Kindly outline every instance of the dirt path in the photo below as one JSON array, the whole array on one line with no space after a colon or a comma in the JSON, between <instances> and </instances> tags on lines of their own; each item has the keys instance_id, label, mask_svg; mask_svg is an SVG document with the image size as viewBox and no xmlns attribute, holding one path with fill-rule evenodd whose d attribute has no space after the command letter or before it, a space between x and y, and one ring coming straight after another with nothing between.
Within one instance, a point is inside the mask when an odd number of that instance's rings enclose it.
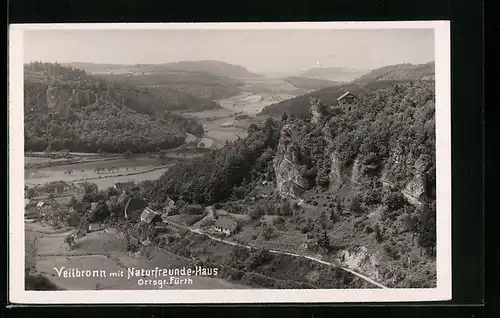
<instances>
[{"instance_id":1,"label":"dirt path","mask_svg":"<svg viewBox=\"0 0 500 318\"><path fill-rule=\"evenodd\" d=\"M277 250L269 250L270 253L277 254L286 255L296 257L302 257L326 265L340 268L380 288L387 289L387 287L379 283L368 277L343 266L338 266L338 264L327 262L315 257L286 252ZM207 236L209 238L229 245L243 247L249 249L255 249L255 247L234 242L215 237L205 232L200 229L196 229L179 224L168 221L175 225L186 229L194 233Z\"/></svg>"}]
</instances>

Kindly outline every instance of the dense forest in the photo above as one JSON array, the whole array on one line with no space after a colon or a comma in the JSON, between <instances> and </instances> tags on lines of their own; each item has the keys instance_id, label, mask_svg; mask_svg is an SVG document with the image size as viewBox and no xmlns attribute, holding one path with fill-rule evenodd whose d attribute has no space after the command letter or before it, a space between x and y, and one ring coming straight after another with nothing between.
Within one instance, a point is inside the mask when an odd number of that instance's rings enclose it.
<instances>
[{"instance_id":1,"label":"dense forest","mask_svg":"<svg viewBox=\"0 0 500 318\"><path fill-rule=\"evenodd\" d=\"M120 85L88 75L85 71L62 66L57 64L35 62L25 65L24 84L24 101L25 149L35 151L68 149L72 151L95 152L99 151L114 152L148 152L175 147L184 143L186 132L198 135L203 134L203 127L197 122L172 113L164 106L167 101L145 90L132 86Z\"/></svg>"},{"instance_id":2,"label":"dense forest","mask_svg":"<svg viewBox=\"0 0 500 318\"><path fill-rule=\"evenodd\" d=\"M191 100L197 99L196 104L191 106L191 110L198 110L218 108L218 105L212 101L236 95L241 92L241 87L245 84L240 80L228 77L218 76L203 72L173 72L172 72L136 74L135 75L121 74L116 74L98 75L102 78L122 84L124 83L147 89L171 100L171 96L174 92L178 92L176 95L192 96Z\"/></svg>"},{"instance_id":3,"label":"dense forest","mask_svg":"<svg viewBox=\"0 0 500 318\"><path fill-rule=\"evenodd\" d=\"M279 122L269 118L262 127L253 126L249 129L248 137L226 145L223 149L211 152L197 162L180 165L178 169L172 169L160 181L158 190L170 194L187 196L198 202L214 202L228 197L233 187L238 186L243 179L262 178L261 174L252 174L252 171L262 171L263 167L273 169L265 163L272 160L280 140L280 127L287 123L293 123L293 141L296 145L301 163L305 166L308 176L313 180L312 185L324 186L325 175L329 173L325 160L330 160L331 153L338 152L338 158L341 166L349 166L357 158L366 163L366 173L370 170L379 171L377 165L389 159L391 150L402 148L411 151L413 159L423 156L431 166L435 166L434 86L432 82L421 81L407 84L399 84L364 95L360 102L360 108L346 114L339 110L331 109L325 104L324 125L310 124L309 116L299 119L290 117L285 114ZM397 171L400 175L397 179L405 179L413 169ZM275 172L265 171L268 176ZM308 109L309 104L301 106ZM415 160L408 165L414 164Z\"/></svg>"},{"instance_id":4,"label":"dense forest","mask_svg":"<svg viewBox=\"0 0 500 318\"><path fill-rule=\"evenodd\" d=\"M219 149L211 151L203 157L190 162L178 164L175 169L171 169L161 177L151 192L152 200L161 201L168 196L178 198L182 197L186 201L202 203L212 203L221 201L230 197L235 187L239 186L245 180L273 180L272 159L278 143L279 137L280 123L269 118L262 126L253 125L249 128L247 137L230 143Z\"/></svg>"}]
</instances>

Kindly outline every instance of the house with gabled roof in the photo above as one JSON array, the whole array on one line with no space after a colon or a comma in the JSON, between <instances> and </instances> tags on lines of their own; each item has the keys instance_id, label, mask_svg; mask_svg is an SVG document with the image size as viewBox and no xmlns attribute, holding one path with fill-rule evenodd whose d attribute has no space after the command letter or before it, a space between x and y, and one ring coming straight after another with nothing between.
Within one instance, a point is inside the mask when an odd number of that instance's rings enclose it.
<instances>
[{"instance_id":1,"label":"house with gabled roof","mask_svg":"<svg viewBox=\"0 0 500 318\"><path fill-rule=\"evenodd\" d=\"M238 222L233 218L229 216L224 215L220 215L217 219L214 225L215 230L219 232L223 233L227 236L231 235L235 233L238 227Z\"/></svg>"},{"instance_id":2,"label":"house with gabled roof","mask_svg":"<svg viewBox=\"0 0 500 318\"><path fill-rule=\"evenodd\" d=\"M338 105L343 111L348 112L353 110L358 106L359 102L359 101L358 97L351 93L347 91L341 95L337 98Z\"/></svg>"}]
</instances>

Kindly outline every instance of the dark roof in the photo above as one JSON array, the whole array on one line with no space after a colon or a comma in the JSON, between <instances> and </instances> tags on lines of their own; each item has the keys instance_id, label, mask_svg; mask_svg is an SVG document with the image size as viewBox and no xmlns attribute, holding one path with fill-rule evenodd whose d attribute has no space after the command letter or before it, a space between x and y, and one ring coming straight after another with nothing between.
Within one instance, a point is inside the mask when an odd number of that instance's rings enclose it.
<instances>
[{"instance_id":1,"label":"dark roof","mask_svg":"<svg viewBox=\"0 0 500 318\"><path fill-rule=\"evenodd\" d=\"M148 207L146 207L141 214L140 219L141 217L141 221L146 223L150 223L156 218L160 218L160 217L157 212Z\"/></svg>"},{"instance_id":2,"label":"dark roof","mask_svg":"<svg viewBox=\"0 0 500 318\"><path fill-rule=\"evenodd\" d=\"M238 225L237 221L231 217L227 216L219 216L216 221L215 223L215 227L219 227L225 229L231 230L231 231L236 229Z\"/></svg>"},{"instance_id":3,"label":"dark roof","mask_svg":"<svg viewBox=\"0 0 500 318\"><path fill-rule=\"evenodd\" d=\"M337 100L340 100L344 98L349 95L351 95L356 98L357 98L355 95L349 92L346 92L344 93L337 98Z\"/></svg>"}]
</instances>

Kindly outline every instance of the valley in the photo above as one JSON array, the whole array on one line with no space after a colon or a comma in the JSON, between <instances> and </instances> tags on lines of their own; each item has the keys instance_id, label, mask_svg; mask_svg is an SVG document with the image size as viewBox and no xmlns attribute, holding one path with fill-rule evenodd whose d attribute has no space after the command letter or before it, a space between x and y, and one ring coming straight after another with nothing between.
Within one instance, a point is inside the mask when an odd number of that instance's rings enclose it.
<instances>
[{"instance_id":1,"label":"valley","mask_svg":"<svg viewBox=\"0 0 500 318\"><path fill-rule=\"evenodd\" d=\"M321 79L263 77L237 66L203 61L157 66L146 65L106 67L88 66L97 76L59 66L33 64L29 70L25 108L25 191L37 194L29 197L25 211L26 267L31 276L42 275L60 289L152 289L124 279L94 280L61 279L53 271L54 266L82 268L102 267L111 272L130 267L156 267L203 266L220 268L219 277L196 277L196 284L173 288L219 289L262 288L431 288L436 286L435 231L435 170L434 83L420 67L398 66L365 74L362 80L344 83ZM352 111L339 107L337 99L346 92L353 93L357 104ZM58 85L45 78L44 69L56 70L64 75ZM121 201L122 197L142 202L135 207ZM132 88L126 94L122 87Z\"/></svg>"}]
</instances>

